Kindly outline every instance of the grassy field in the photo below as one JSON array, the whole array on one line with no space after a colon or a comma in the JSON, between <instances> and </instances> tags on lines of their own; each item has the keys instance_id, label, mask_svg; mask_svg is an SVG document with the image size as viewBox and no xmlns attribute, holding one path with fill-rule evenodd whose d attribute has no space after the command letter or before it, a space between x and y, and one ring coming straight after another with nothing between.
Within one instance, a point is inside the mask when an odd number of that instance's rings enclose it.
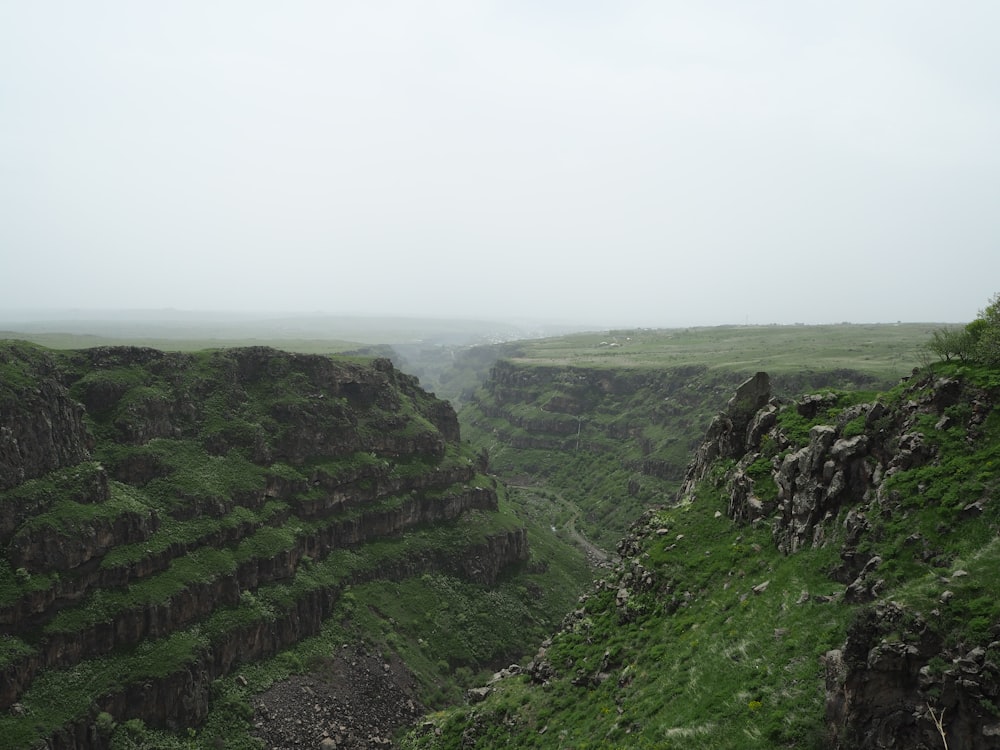
<instances>
[{"instance_id":1,"label":"grassy field","mask_svg":"<svg viewBox=\"0 0 1000 750\"><path fill-rule=\"evenodd\" d=\"M618 368L703 364L713 368L740 370L765 370L773 374L809 369L820 370L851 369L889 377L906 374L923 359L925 344L940 324L928 323L899 324L850 324L807 326L729 326L676 329L642 329L587 333L523 342L519 356L511 361L555 365Z\"/></svg>"},{"instance_id":2,"label":"grassy field","mask_svg":"<svg viewBox=\"0 0 1000 750\"><path fill-rule=\"evenodd\" d=\"M496 354L520 361L544 364L620 368L698 364L737 370L767 370L773 374L803 370L853 369L887 377L903 375L922 360L925 344L941 323L849 324L832 325L727 326L668 329L628 329L569 334L546 338L519 339L515 357L509 357L510 346ZM0 339L21 339L59 350L118 345L146 346L167 351L191 351L248 346L266 346L301 353L333 354L373 346L399 346L412 370L423 376L443 369L461 369L457 352L491 348L439 342L458 335L440 326L422 329L418 320L409 326L394 320L391 327L379 328L374 322L326 330L245 325L224 328L143 326L95 327L92 331L72 330L65 332L27 328L0 331ZM488 370L488 357L477 356L476 376L481 378ZM467 340L487 336L484 330L462 331ZM440 386L432 375L429 386Z\"/></svg>"},{"instance_id":3,"label":"grassy field","mask_svg":"<svg viewBox=\"0 0 1000 750\"><path fill-rule=\"evenodd\" d=\"M53 348L63 349L125 344L147 346L169 351L259 345L306 353L326 353L372 346L424 346L453 348L485 343L553 335L581 328L512 322L411 317L378 317L316 314L286 315L262 313L224 313L138 310L132 311L79 311L62 315L19 313L0 310L0 337L26 340Z\"/></svg>"},{"instance_id":4,"label":"grassy field","mask_svg":"<svg viewBox=\"0 0 1000 750\"><path fill-rule=\"evenodd\" d=\"M250 337L223 337L188 335L178 338L149 335L115 336L74 333L0 331L0 339L12 339L29 341L52 349L80 349L104 346L119 346L126 345L148 347L164 351L192 351L253 346L267 346L286 351L315 354L334 354L359 348L366 345L353 341L334 339L316 339L271 337L260 338Z\"/></svg>"}]
</instances>

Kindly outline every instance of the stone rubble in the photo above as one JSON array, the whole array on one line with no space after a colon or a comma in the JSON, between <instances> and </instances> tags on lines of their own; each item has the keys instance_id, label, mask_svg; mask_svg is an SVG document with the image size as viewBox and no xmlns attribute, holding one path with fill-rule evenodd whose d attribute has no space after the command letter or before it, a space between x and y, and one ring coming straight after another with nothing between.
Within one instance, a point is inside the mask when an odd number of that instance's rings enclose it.
<instances>
[{"instance_id":1,"label":"stone rubble","mask_svg":"<svg viewBox=\"0 0 1000 750\"><path fill-rule=\"evenodd\" d=\"M391 655L384 659L380 654L363 646L345 644L338 652L316 664L310 673L289 677L253 699L255 733L269 750L299 750L313 748L321 750L384 750L394 747L393 735L401 728L412 724L427 711L417 700L417 682L397 656Z\"/></svg>"}]
</instances>

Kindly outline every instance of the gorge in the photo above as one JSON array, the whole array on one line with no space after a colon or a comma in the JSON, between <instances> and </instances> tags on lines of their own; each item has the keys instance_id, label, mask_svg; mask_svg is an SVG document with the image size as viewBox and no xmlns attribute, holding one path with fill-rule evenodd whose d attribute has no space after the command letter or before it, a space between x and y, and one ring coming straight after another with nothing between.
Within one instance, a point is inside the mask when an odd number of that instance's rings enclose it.
<instances>
[{"instance_id":1,"label":"gorge","mask_svg":"<svg viewBox=\"0 0 1000 750\"><path fill-rule=\"evenodd\" d=\"M694 358L687 364L644 362L638 349L614 362L598 340L584 358L531 361L532 345L504 346L499 359L475 351L449 375L458 412L383 357L298 355L262 347L181 353L126 346L57 351L14 340L0 346L0 706L0 746L13 748L354 747L885 747L996 746L998 616L990 569L996 562L997 384L994 370L957 363L927 364L901 380L873 366L773 367L770 374Z\"/></svg>"}]
</instances>

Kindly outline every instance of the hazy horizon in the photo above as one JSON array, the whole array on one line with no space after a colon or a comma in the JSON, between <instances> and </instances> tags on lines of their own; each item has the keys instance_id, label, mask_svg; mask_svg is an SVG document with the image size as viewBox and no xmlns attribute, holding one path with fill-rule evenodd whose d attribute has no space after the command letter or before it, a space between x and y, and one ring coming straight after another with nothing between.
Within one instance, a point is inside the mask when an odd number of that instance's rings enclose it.
<instances>
[{"instance_id":1,"label":"hazy horizon","mask_svg":"<svg viewBox=\"0 0 1000 750\"><path fill-rule=\"evenodd\" d=\"M320 311L292 310L190 310L175 308L137 308L133 309L91 308L27 308L13 309L0 307L0 325L22 322L48 328L53 324L63 322L72 323L75 327L84 326L88 321L133 323L138 326L144 323L190 323L199 325L215 322L230 322L238 324L268 323L273 324L284 320L304 323L330 321L349 321L377 326L384 323L399 322L455 324L474 324L543 325L583 331L594 331L616 328L657 329L715 327L799 326L924 324L961 325L970 321L926 320L833 320L809 322L800 321L784 322L753 322L734 320L712 323L690 323L654 326L637 324L609 326L593 321L524 316L474 316L452 315L426 316L401 314L327 313Z\"/></svg>"},{"instance_id":2,"label":"hazy horizon","mask_svg":"<svg viewBox=\"0 0 1000 750\"><path fill-rule=\"evenodd\" d=\"M135 3L42 1L0 4L0 317L13 311L176 310L180 312L544 321L595 328L970 321L1000 287L1000 144L1000 50L994 41L1000 5L979 0L948 8L929 2L849 2L826 6L781 0L760 3L439 1L420 3Z\"/></svg>"}]
</instances>

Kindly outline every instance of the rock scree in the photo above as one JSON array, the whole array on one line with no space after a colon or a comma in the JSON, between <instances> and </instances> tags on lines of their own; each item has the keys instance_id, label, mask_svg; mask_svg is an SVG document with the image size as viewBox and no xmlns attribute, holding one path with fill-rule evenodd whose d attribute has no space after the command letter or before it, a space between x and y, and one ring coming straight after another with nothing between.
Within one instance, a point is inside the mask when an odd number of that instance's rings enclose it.
<instances>
[{"instance_id":1,"label":"rock scree","mask_svg":"<svg viewBox=\"0 0 1000 750\"><path fill-rule=\"evenodd\" d=\"M309 674L290 676L253 699L255 734L265 742L267 748L275 750L314 748L318 750L359 750L395 747L391 737L399 729L416 721L426 710L417 700L417 681L395 654L382 655L360 644L344 644L341 649L319 662Z\"/></svg>"}]
</instances>

